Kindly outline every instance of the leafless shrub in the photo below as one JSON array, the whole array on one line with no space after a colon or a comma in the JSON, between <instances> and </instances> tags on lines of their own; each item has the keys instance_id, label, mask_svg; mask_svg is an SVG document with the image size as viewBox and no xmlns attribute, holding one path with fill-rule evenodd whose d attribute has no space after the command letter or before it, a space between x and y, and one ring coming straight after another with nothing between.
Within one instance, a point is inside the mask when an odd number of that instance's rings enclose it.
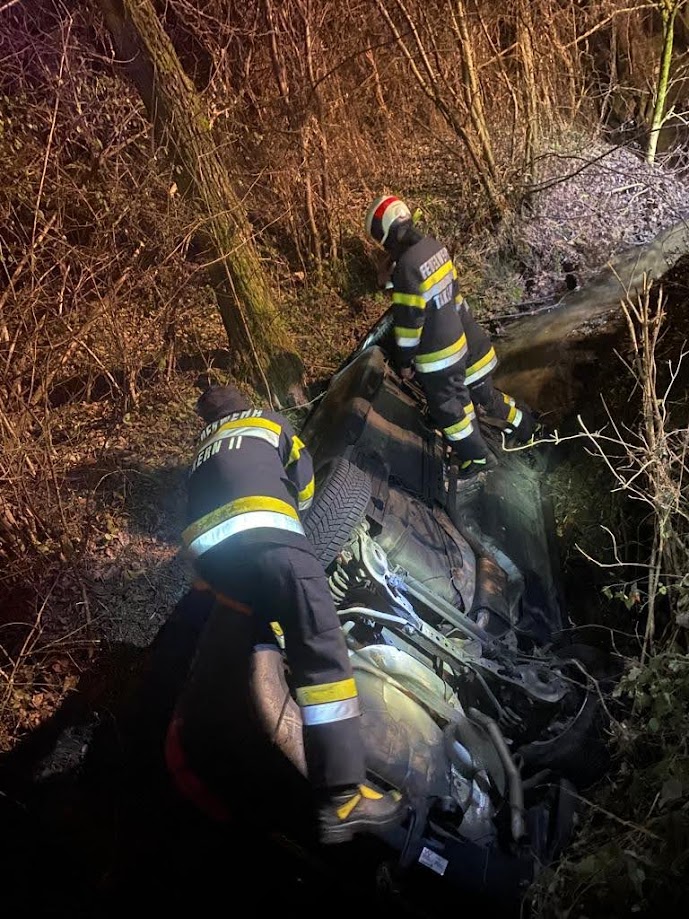
<instances>
[{"instance_id":1,"label":"leafless shrub","mask_svg":"<svg viewBox=\"0 0 689 919\"><path fill-rule=\"evenodd\" d=\"M687 601L689 554L689 505L688 474L689 428L681 406L675 400L674 388L687 356L686 342L674 360L669 361L662 375L657 352L666 317L663 290L655 291L647 279L637 299L627 294L622 306L631 345L630 358L625 362L633 381L632 398L639 400L640 420L637 428L624 427L608 412L610 433L592 432L580 418L580 424L598 456L605 462L617 483L617 489L634 501L647 506L652 533L647 570L645 602L640 605L647 615L641 661L652 648L657 626L656 611L661 598L669 605L673 615L672 627L688 626ZM624 560L616 557L614 562L624 568Z\"/></svg>"}]
</instances>

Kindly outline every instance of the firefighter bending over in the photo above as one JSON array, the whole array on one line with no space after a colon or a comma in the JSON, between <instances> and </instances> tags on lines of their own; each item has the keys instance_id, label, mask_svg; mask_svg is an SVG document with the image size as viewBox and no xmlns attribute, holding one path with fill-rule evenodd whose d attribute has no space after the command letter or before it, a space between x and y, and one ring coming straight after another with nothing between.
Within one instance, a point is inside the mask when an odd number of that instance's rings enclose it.
<instances>
[{"instance_id":1,"label":"firefighter bending over","mask_svg":"<svg viewBox=\"0 0 689 919\"><path fill-rule=\"evenodd\" d=\"M475 320L459 289L457 273L446 248L432 237L422 235L414 226L411 212L405 203L395 196L378 197L370 206L365 217L366 232L385 249L394 264L391 281L394 325L398 367L402 376L408 378L415 371L425 393L431 415L459 460L461 477L467 478L485 469L490 455L477 423L474 404L479 403L487 413L503 422L505 431L519 443L528 443L535 431L535 420L525 408L518 407L512 397L494 388L491 375L497 364L497 357L488 337Z\"/></svg>"},{"instance_id":2,"label":"firefighter bending over","mask_svg":"<svg viewBox=\"0 0 689 919\"><path fill-rule=\"evenodd\" d=\"M189 480L189 523L182 538L200 579L208 585L218 599L207 628L213 630L213 618L231 615L229 608L253 616L257 632L269 630L270 621L279 620L302 718L305 755L309 779L318 797L319 834L323 843L338 843L349 839L357 832L388 829L402 820L404 808L398 792L382 794L367 786L357 692L345 642L323 568L314 555L298 515L309 507L314 493L313 465L309 453L286 419L273 411L255 410L234 387L213 386L198 399L197 411L207 423L200 437ZM193 672L205 669L203 641L193 666ZM222 648L215 647L210 653L222 658ZM179 741L184 747L184 720Z\"/></svg>"}]
</instances>

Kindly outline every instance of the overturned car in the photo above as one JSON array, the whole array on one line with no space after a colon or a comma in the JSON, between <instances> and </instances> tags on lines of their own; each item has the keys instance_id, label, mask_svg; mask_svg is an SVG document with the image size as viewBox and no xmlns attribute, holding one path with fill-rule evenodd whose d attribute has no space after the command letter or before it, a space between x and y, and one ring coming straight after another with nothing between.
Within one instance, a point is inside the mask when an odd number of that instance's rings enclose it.
<instances>
[{"instance_id":1,"label":"overturned car","mask_svg":"<svg viewBox=\"0 0 689 919\"><path fill-rule=\"evenodd\" d=\"M396 889L435 882L501 901L516 901L541 867L556 858L570 835L576 806L576 789L595 781L605 768L604 709L600 701L601 660L596 650L564 641L567 624L558 587L554 531L541 490L543 459L540 453L505 450L499 423L482 417L483 433L496 454L497 467L471 483L459 480L439 433L429 421L421 389L397 376L388 358L389 326L385 318L336 374L300 433L314 457L317 493L304 525L327 574L346 638L360 698L369 783L381 789L402 788L410 805L406 821L373 849L358 841L372 873L394 879ZM274 795L238 794L230 807L234 816L246 819L308 846L316 845L308 799L300 718L280 645L251 649L242 617L237 617L236 661L227 662L228 692L208 705L197 742L218 763L210 788L275 789ZM165 657L165 628L156 643ZM173 618L167 626L169 637L180 624Z\"/></svg>"}]
</instances>

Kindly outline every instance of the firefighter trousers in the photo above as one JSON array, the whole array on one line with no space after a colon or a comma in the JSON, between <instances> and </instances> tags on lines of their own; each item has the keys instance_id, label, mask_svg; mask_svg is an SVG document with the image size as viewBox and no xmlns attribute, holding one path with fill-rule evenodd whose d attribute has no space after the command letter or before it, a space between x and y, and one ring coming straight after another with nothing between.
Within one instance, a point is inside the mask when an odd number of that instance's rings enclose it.
<instances>
[{"instance_id":1,"label":"firefighter trousers","mask_svg":"<svg viewBox=\"0 0 689 919\"><path fill-rule=\"evenodd\" d=\"M524 405L517 406L514 398L494 387L491 370L497 363L490 340L484 329L477 323L470 309L464 308L462 322L467 339L468 353L465 372L468 380L468 396L475 406L480 404L487 415L504 422L519 441L526 442L532 436L535 426L535 419ZM488 354L493 354L493 359L486 366L485 361Z\"/></svg>"},{"instance_id":2,"label":"firefighter trousers","mask_svg":"<svg viewBox=\"0 0 689 919\"><path fill-rule=\"evenodd\" d=\"M479 404L488 415L505 422L505 427L512 432L519 441L526 442L534 432L535 421L526 407L517 407L513 398L494 387L491 371L497 363L497 358L486 333L474 318L470 310L465 305L461 312L462 325L467 341L467 354L463 359L448 367L431 373L417 373L428 403L430 413L436 425L441 429L457 457L463 461L484 459L489 451L480 430L475 408Z\"/></svg>"},{"instance_id":3,"label":"firefighter trousers","mask_svg":"<svg viewBox=\"0 0 689 919\"><path fill-rule=\"evenodd\" d=\"M303 546L262 544L239 547L230 540L207 553L197 563L198 573L220 598L202 639L192 670L192 683L206 686L205 691L190 694L192 700L181 710L185 726L198 715L200 720L207 719L207 707L224 694L223 681L229 655L222 650L232 638L227 621L233 610L251 618L252 647L276 643L271 623L278 622L284 635L285 652L302 717L305 755L310 784L321 790L357 785L365 781L365 762L357 695L345 640L323 568L304 539Z\"/></svg>"},{"instance_id":4,"label":"firefighter trousers","mask_svg":"<svg viewBox=\"0 0 689 919\"><path fill-rule=\"evenodd\" d=\"M517 407L513 398L494 387L491 375L487 375L477 383L467 387L464 381L464 371L451 368L431 374L417 374L427 399L431 415L436 425L443 430L457 456L463 460L484 458L488 451L475 414L475 406L480 405L488 415L505 422L506 430L513 432L518 441L527 442L534 432L535 419L525 406ZM459 439L453 439L453 430L466 415L467 405L472 415L470 432Z\"/></svg>"},{"instance_id":5,"label":"firefighter trousers","mask_svg":"<svg viewBox=\"0 0 689 919\"><path fill-rule=\"evenodd\" d=\"M487 454L487 449L472 410L471 417L467 416L467 409L472 407L471 395L464 381L464 365L459 363L446 369L430 373L417 374L416 378L420 381L426 397L430 414L435 424L442 429L455 454L462 460L484 458ZM455 435L452 430L465 419L466 427Z\"/></svg>"},{"instance_id":6,"label":"firefighter trousers","mask_svg":"<svg viewBox=\"0 0 689 919\"><path fill-rule=\"evenodd\" d=\"M534 433L536 422L530 411L523 405L517 406L514 398L495 388L490 374L478 383L468 388L474 404L480 404L488 415L505 422L509 432L513 433L518 441L526 443Z\"/></svg>"}]
</instances>

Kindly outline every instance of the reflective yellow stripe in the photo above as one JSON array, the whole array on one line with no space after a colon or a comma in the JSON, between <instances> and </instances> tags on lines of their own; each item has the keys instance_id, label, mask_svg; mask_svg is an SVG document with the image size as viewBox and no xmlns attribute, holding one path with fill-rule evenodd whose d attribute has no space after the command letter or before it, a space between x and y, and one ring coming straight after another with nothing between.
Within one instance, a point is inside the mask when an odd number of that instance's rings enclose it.
<instances>
[{"instance_id":1,"label":"reflective yellow stripe","mask_svg":"<svg viewBox=\"0 0 689 919\"><path fill-rule=\"evenodd\" d=\"M478 361L467 368L467 376L474 373L482 368L496 356L493 348L491 347L485 355Z\"/></svg>"},{"instance_id":2,"label":"reflective yellow stripe","mask_svg":"<svg viewBox=\"0 0 689 919\"><path fill-rule=\"evenodd\" d=\"M198 537L218 525L232 518L245 513L255 511L266 511L292 518L298 521L298 513L291 505L279 499L266 496L248 496L228 503L203 516L185 529L182 534L182 540L185 546L189 546Z\"/></svg>"},{"instance_id":3,"label":"reflective yellow stripe","mask_svg":"<svg viewBox=\"0 0 689 919\"><path fill-rule=\"evenodd\" d=\"M463 430L473 423L471 417L466 417L453 425L443 429L446 434L451 437L452 435L457 433Z\"/></svg>"},{"instance_id":4,"label":"reflective yellow stripe","mask_svg":"<svg viewBox=\"0 0 689 919\"><path fill-rule=\"evenodd\" d=\"M399 327L395 327L394 331L396 343L399 347L415 347L418 343L422 333L422 329L418 329Z\"/></svg>"},{"instance_id":5,"label":"reflective yellow stripe","mask_svg":"<svg viewBox=\"0 0 689 919\"><path fill-rule=\"evenodd\" d=\"M411 294L394 292L392 298L392 303L396 305L400 305L414 307L420 309L425 309L426 301L422 296L415 294Z\"/></svg>"},{"instance_id":6,"label":"reflective yellow stripe","mask_svg":"<svg viewBox=\"0 0 689 919\"><path fill-rule=\"evenodd\" d=\"M352 677L341 681L298 688L296 692L297 700L300 705L313 705L345 700L357 696L356 682Z\"/></svg>"},{"instance_id":7,"label":"reflective yellow stripe","mask_svg":"<svg viewBox=\"0 0 689 919\"><path fill-rule=\"evenodd\" d=\"M293 438L290 454L287 462L287 466L299 460L301 454L301 450L305 448L305 445L296 434Z\"/></svg>"},{"instance_id":8,"label":"reflective yellow stripe","mask_svg":"<svg viewBox=\"0 0 689 919\"><path fill-rule=\"evenodd\" d=\"M234 516L212 527L198 536L187 545L187 550L192 558L198 558L205 553L236 535L247 532L253 529L263 529L287 531L305 537L304 530L299 520L282 513L258 510Z\"/></svg>"},{"instance_id":9,"label":"reflective yellow stripe","mask_svg":"<svg viewBox=\"0 0 689 919\"><path fill-rule=\"evenodd\" d=\"M473 403L469 402L464 408L465 417L454 424L442 430L448 440L457 441L470 436L474 429L473 420L475 417L475 409Z\"/></svg>"},{"instance_id":10,"label":"reflective yellow stripe","mask_svg":"<svg viewBox=\"0 0 689 919\"><path fill-rule=\"evenodd\" d=\"M455 354L460 352L466 348L466 336L464 333L459 339L447 347L441 350L417 356L416 363L426 364L442 360Z\"/></svg>"},{"instance_id":11,"label":"reflective yellow stripe","mask_svg":"<svg viewBox=\"0 0 689 919\"><path fill-rule=\"evenodd\" d=\"M346 680L298 688L296 692L297 701L301 708L302 720L305 725L311 726L330 723L359 716L359 709L356 685L353 677Z\"/></svg>"},{"instance_id":12,"label":"reflective yellow stripe","mask_svg":"<svg viewBox=\"0 0 689 919\"><path fill-rule=\"evenodd\" d=\"M302 510L306 509L310 504L314 494L315 488L315 481L313 475L310 481L298 494L299 509Z\"/></svg>"},{"instance_id":13,"label":"reflective yellow stripe","mask_svg":"<svg viewBox=\"0 0 689 919\"><path fill-rule=\"evenodd\" d=\"M361 785L359 788L363 798L371 800L379 800L383 798L383 794L365 785Z\"/></svg>"},{"instance_id":14,"label":"reflective yellow stripe","mask_svg":"<svg viewBox=\"0 0 689 919\"><path fill-rule=\"evenodd\" d=\"M419 285L419 289L423 292L427 292L438 282L454 271L454 267L451 261L448 261L434 272Z\"/></svg>"},{"instance_id":15,"label":"reflective yellow stripe","mask_svg":"<svg viewBox=\"0 0 689 919\"><path fill-rule=\"evenodd\" d=\"M394 330L396 336L415 338L419 339L422 333L422 329L420 327L419 329L402 327L395 327Z\"/></svg>"},{"instance_id":16,"label":"reflective yellow stripe","mask_svg":"<svg viewBox=\"0 0 689 919\"><path fill-rule=\"evenodd\" d=\"M497 357L493 348L494 347L490 347L489 351L478 361L466 369L465 376L465 383L468 385L476 382L492 371L497 364Z\"/></svg>"},{"instance_id":17,"label":"reflective yellow stripe","mask_svg":"<svg viewBox=\"0 0 689 919\"><path fill-rule=\"evenodd\" d=\"M444 433L448 440L457 441L470 436L473 431L473 425L472 416L466 416L465 418L448 428L443 429Z\"/></svg>"},{"instance_id":18,"label":"reflective yellow stripe","mask_svg":"<svg viewBox=\"0 0 689 919\"><path fill-rule=\"evenodd\" d=\"M416 363L416 370L420 373L433 373L447 368L455 364L462 359L466 352L466 347L461 351L439 360L427 363Z\"/></svg>"},{"instance_id":19,"label":"reflective yellow stripe","mask_svg":"<svg viewBox=\"0 0 689 919\"><path fill-rule=\"evenodd\" d=\"M505 393L502 393L503 399L503 401L507 404L511 406L515 406L515 401L512 397Z\"/></svg>"},{"instance_id":20,"label":"reflective yellow stripe","mask_svg":"<svg viewBox=\"0 0 689 919\"><path fill-rule=\"evenodd\" d=\"M424 293L425 298L427 303L443 294L444 294L442 301L438 300L438 305L444 305L449 303L452 292L450 289L453 285L453 279L448 276L444 276L446 277L437 282L434 286Z\"/></svg>"},{"instance_id":21,"label":"reflective yellow stripe","mask_svg":"<svg viewBox=\"0 0 689 919\"><path fill-rule=\"evenodd\" d=\"M270 622L270 627L278 645L281 650L285 650L285 639L283 630L279 622L275 621Z\"/></svg>"},{"instance_id":22,"label":"reflective yellow stripe","mask_svg":"<svg viewBox=\"0 0 689 919\"><path fill-rule=\"evenodd\" d=\"M236 434L240 433L239 429L248 429L240 431L242 434L250 436L252 428L270 432L279 439L281 432L281 427L276 423L264 418L256 417L246 417L227 422L221 426L204 440L199 446L198 452L217 440L225 438L230 434Z\"/></svg>"},{"instance_id":23,"label":"reflective yellow stripe","mask_svg":"<svg viewBox=\"0 0 689 919\"><path fill-rule=\"evenodd\" d=\"M508 423L512 423L516 416L518 411L514 405L511 406L506 419Z\"/></svg>"},{"instance_id":24,"label":"reflective yellow stripe","mask_svg":"<svg viewBox=\"0 0 689 919\"><path fill-rule=\"evenodd\" d=\"M223 425L228 421L244 420L248 418L254 418L263 417L264 412L261 410L251 409L238 412L234 412L223 416L219 419L207 425L200 434L198 440L201 442L214 433Z\"/></svg>"}]
</instances>

